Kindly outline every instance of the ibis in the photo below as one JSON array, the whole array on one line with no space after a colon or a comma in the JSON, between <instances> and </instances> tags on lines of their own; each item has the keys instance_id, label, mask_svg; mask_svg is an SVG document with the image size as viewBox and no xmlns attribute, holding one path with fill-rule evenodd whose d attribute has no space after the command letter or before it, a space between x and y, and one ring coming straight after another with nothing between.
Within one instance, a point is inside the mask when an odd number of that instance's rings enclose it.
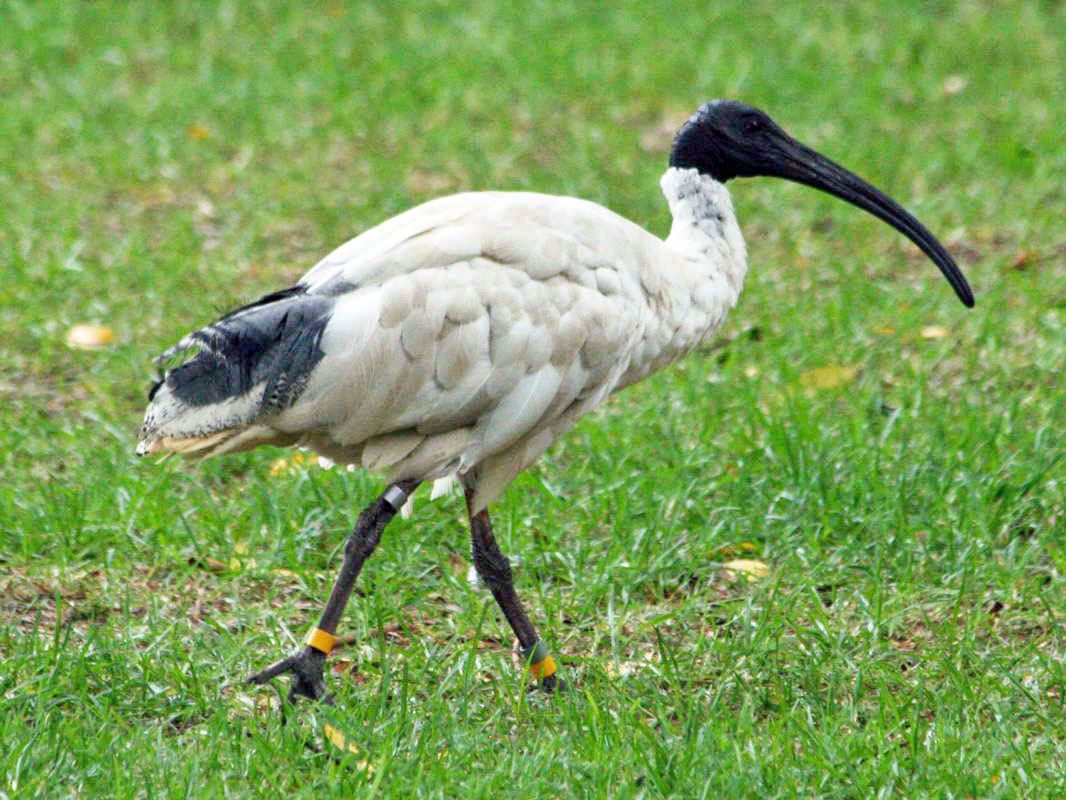
<instances>
[{"instance_id":1,"label":"ibis","mask_svg":"<svg viewBox=\"0 0 1066 800\"><path fill-rule=\"evenodd\" d=\"M329 699L322 672L355 581L389 522L422 482L458 480L465 492L474 566L512 628L532 676L548 691L558 686L557 665L515 592L510 565L494 539L488 508L520 472L609 395L655 373L712 337L739 298L747 268L746 248L725 183L739 177L772 176L808 185L862 208L902 232L933 261L966 307L974 304L969 284L948 252L916 218L868 182L794 139L759 109L730 99L704 103L677 132L661 187L673 219L665 241L598 204L570 197L521 192L464 193L431 200L367 230L327 255L294 285L262 297L187 335L156 360L167 368L150 391L137 454L174 453L201 459L269 444L306 447L331 461L375 471L387 480L386 490L362 511L344 547L343 563L322 614L301 648L247 679L256 685L291 674L289 698Z\"/></svg>"}]
</instances>

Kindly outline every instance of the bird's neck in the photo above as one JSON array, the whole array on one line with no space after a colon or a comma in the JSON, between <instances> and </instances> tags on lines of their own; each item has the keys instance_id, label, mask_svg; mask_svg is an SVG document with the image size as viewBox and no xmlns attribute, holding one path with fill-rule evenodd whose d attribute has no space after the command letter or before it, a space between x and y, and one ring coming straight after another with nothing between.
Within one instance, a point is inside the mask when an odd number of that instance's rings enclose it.
<instances>
[{"instance_id":1,"label":"bird's neck","mask_svg":"<svg viewBox=\"0 0 1066 800\"><path fill-rule=\"evenodd\" d=\"M730 307L741 290L747 267L746 249L735 215L730 195L725 186L709 176L701 175L697 170L670 167L662 177L661 186L673 218L671 230L666 240L667 246L687 259L705 279L723 280L726 287L734 293Z\"/></svg>"},{"instance_id":2,"label":"bird's neck","mask_svg":"<svg viewBox=\"0 0 1066 800\"><path fill-rule=\"evenodd\" d=\"M683 356L712 336L737 302L746 270L746 252L728 192L722 184L694 170L670 167L662 178L661 185L673 217L672 227L658 258L651 261L641 279L644 298L652 312L642 338L641 357L635 359L618 384L619 388L635 383Z\"/></svg>"}]
</instances>

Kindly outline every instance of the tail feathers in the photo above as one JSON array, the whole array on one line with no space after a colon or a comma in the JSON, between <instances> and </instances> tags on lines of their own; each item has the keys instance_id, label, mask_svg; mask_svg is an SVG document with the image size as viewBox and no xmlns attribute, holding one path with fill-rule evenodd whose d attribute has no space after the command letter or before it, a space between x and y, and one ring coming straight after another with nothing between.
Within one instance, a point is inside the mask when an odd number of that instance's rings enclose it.
<instances>
[{"instance_id":1,"label":"tail feathers","mask_svg":"<svg viewBox=\"0 0 1066 800\"><path fill-rule=\"evenodd\" d=\"M254 424L244 428L230 428L203 436L187 436L183 437L163 436L148 436L139 443L136 451L138 455L147 455L157 453L175 453L191 459L200 459L222 454L246 451L264 444L270 444L282 447L290 446L299 442L300 434L288 434L266 426Z\"/></svg>"},{"instance_id":2,"label":"tail feathers","mask_svg":"<svg viewBox=\"0 0 1066 800\"><path fill-rule=\"evenodd\" d=\"M151 442L186 440L193 450L211 449L221 442L213 437L220 431L236 432L267 416L289 407L301 393L312 370L324 354L319 345L332 311L335 298L304 294L300 287L293 287L226 314L215 323L190 334L161 355L158 362L196 349L195 354L170 371L151 389L139 449L151 452L156 445ZM169 451L178 447L158 445ZM192 440L204 442L194 446Z\"/></svg>"}]
</instances>

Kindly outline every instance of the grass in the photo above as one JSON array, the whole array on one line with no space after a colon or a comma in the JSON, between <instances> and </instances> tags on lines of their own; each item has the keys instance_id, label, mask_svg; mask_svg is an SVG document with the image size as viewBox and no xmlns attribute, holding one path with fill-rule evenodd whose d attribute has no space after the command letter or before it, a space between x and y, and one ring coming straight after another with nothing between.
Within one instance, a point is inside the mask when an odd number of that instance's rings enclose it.
<instances>
[{"instance_id":1,"label":"grass","mask_svg":"<svg viewBox=\"0 0 1066 800\"><path fill-rule=\"evenodd\" d=\"M0 260L0 605L0 796L456 797L1059 797L1065 792L1066 408L1060 387L1066 356L1066 151L1061 87L1066 9L1060 2L801 4L746 2L648 4L440 3L304 7L275 2L35 3L0 1ZM334 718L360 751L339 759L320 746L311 708L280 726L274 691L246 691L237 681L293 646L325 598L351 518L382 486L375 478L275 460L291 454L268 450L194 466L137 461L131 453L154 354L219 311L290 282L335 244L414 203L450 191L493 187L583 195L663 234L669 222L656 186L672 129L706 97L735 96L765 107L792 133L873 180L912 209L955 251L975 286L978 308L965 312L929 263L892 231L840 202L773 180L731 183L752 263L746 294L716 343L614 400L555 446L492 510L503 548L518 557L518 586L575 689L557 698L529 693L490 597L469 583L459 498L418 503L414 519L390 525L344 621ZM95 352L66 347L68 328L87 321L113 327L116 343ZM736 557L764 561L770 575L752 582L722 566Z\"/></svg>"}]
</instances>

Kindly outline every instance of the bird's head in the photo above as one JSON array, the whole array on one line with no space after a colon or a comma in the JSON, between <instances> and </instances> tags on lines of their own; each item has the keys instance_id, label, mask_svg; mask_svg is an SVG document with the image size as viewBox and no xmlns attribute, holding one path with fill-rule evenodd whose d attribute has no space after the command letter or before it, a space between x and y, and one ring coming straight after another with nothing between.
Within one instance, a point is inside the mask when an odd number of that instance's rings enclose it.
<instances>
[{"instance_id":1,"label":"bird's head","mask_svg":"<svg viewBox=\"0 0 1066 800\"><path fill-rule=\"evenodd\" d=\"M892 199L853 173L791 137L762 110L734 100L715 100L703 104L681 128L674 140L670 156L670 166L685 169L694 169L721 182L738 177L773 176L804 184L836 196L865 210L894 227L910 239L937 265L964 305L972 307L974 303L972 292L965 278L947 251L922 224Z\"/></svg>"},{"instance_id":2,"label":"bird's head","mask_svg":"<svg viewBox=\"0 0 1066 800\"><path fill-rule=\"evenodd\" d=\"M750 177L760 175L778 175L777 168L783 158L787 156L788 144L795 142L762 110L734 100L714 100L703 104L684 124L675 136L669 165L681 168L694 168L720 182L736 177Z\"/></svg>"}]
</instances>

